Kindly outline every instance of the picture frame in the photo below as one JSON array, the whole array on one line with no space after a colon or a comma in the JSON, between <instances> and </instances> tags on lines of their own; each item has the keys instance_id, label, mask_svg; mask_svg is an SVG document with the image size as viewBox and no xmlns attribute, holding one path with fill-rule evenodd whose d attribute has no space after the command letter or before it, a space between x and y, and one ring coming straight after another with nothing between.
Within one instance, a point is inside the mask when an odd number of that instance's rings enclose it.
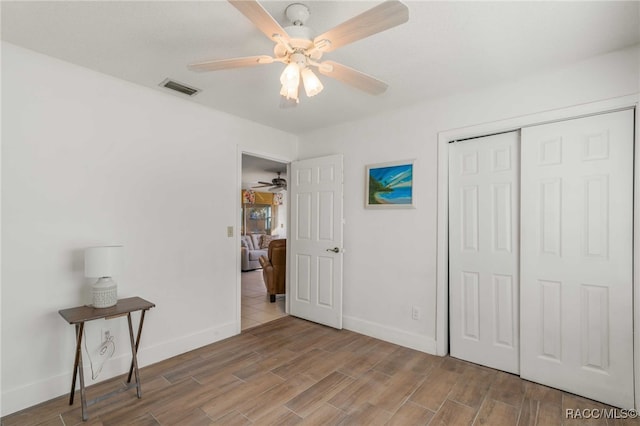
<instances>
[{"instance_id":1,"label":"picture frame","mask_svg":"<svg viewBox=\"0 0 640 426\"><path fill-rule=\"evenodd\" d=\"M416 160L408 160L365 165L365 208L370 209L409 209L416 208L415 188L414 184L415 178L415 166Z\"/></svg>"}]
</instances>

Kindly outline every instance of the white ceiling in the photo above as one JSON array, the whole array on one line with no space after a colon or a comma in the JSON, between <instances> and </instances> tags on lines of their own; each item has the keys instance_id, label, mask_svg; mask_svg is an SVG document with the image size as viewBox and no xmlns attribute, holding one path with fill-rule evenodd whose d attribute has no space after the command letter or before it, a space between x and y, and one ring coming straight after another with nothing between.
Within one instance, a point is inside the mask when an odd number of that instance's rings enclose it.
<instances>
[{"instance_id":1,"label":"white ceiling","mask_svg":"<svg viewBox=\"0 0 640 426\"><path fill-rule=\"evenodd\" d=\"M19 2L1 1L2 39L21 46L157 90L168 91L157 85L167 77L204 90L191 101L290 132L298 133L383 112L427 99L487 86L573 63L594 56L640 43L640 2L593 1L587 2L445 2L407 1L410 22L339 49L322 57L353 67L385 81L391 86L382 96L372 96L320 75L326 90L312 99L302 95L298 108L279 109L279 75L284 65L278 63L248 68L195 74L185 68L188 63L205 60L271 54L273 44L237 10L225 1L104 1L72 1ZM359 1L305 1L312 13L307 24L318 34L374 6L379 2ZM263 1L264 7L284 26L288 25L283 10L293 1Z\"/></svg>"},{"instance_id":2,"label":"white ceiling","mask_svg":"<svg viewBox=\"0 0 640 426\"><path fill-rule=\"evenodd\" d=\"M281 172L281 177L286 179L287 175L287 164L274 161L259 157L243 154L242 157L242 185L243 189L247 189L257 184L258 181L265 181L270 182L273 178L277 177L277 173Z\"/></svg>"}]
</instances>

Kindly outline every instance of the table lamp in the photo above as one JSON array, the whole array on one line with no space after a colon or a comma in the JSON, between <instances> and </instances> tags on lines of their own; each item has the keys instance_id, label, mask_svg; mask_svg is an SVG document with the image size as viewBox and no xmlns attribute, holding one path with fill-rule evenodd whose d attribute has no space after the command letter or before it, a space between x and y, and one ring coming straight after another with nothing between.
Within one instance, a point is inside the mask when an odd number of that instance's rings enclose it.
<instances>
[{"instance_id":1,"label":"table lamp","mask_svg":"<svg viewBox=\"0 0 640 426\"><path fill-rule=\"evenodd\" d=\"M111 278L115 275L118 275L122 269L122 246L103 246L86 248L84 253L85 265L85 276L99 278L92 286L93 307L97 308L106 308L116 305L117 301L117 283Z\"/></svg>"}]
</instances>

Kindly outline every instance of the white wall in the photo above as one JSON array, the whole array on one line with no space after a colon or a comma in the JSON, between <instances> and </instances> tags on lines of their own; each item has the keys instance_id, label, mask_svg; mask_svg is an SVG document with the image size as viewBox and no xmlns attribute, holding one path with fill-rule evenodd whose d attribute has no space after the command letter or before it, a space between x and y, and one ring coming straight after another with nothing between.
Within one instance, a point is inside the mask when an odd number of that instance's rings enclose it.
<instances>
[{"instance_id":1,"label":"white wall","mask_svg":"<svg viewBox=\"0 0 640 426\"><path fill-rule=\"evenodd\" d=\"M304 158L343 153L345 168L345 207L344 318L344 327L350 329L435 354L436 291L437 138L439 132L484 123L640 92L640 48L636 46L576 64L572 66L506 83L500 86L426 102L389 114L303 134L300 138L299 157ZM416 210L364 210L365 164L417 158L415 185L417 205ZM417 321L411 318L411 306L421 307L423 317Z\"/></svg>"},{"instance_id":2,"label":"white wall","mask_svg":"<svg viewBox=\"0 0 640 426\"><path fill-rule=\"evenodd\" d=\"M206 108L160 91L141 87L4 43L2 49L2 416L69 391L74 347L74 330L58 314L58 310L90 302L88 282L83 276L83 248L91 245L123 244L125 248L125 271L119 279L119 297L140 296L158 304L146 317L139 358L143 366L235 334L237 329L237 240L226 236L226 226L235 225L239 193L238 144L285 159L294 159L298 137ZM86 330L90 349L98 343L100 328L108 326L116 333L116 359L108 364L99 380L127 370L130 359L125 319L89 323Z\"/></svg>"},{"instance_id":3,"label":"white wall","mask_svg":"<svg viewBox=\"0 0 640 426\"><path fill-rule=\"evenodd\" d=\"M236 241L226 237L226 227L236 223L236 203L240 182L226 187L217 182L239 179L238 145L284 159L296 158L295 136L195 105L164 93L134 85L3 43L2 57L2 416L69 391L74 345L73 330L56 311L90 301L82 271L82 248L91 245L119 243L125 246L126 268L119 280L120 297L138 295L158 304L148 315L139 354L142 366L234 334L237 328ZM300 159L343 152L345 159L345 255L344 326L414 348L435 352L436 179L437 132L639 92L638 48L614 53L559 70L483 90L423 103L389 114L301 135ZM416 157L417 210L378 211L364 210L364 166L368 164ZM122 372L128 367L125 320L90 324L87 331L90 345L105 324L115 331L118 345L116 356L100 379ZM422 307L422 319L411 320L411 305Z\"/></svg>"}]
</instances>

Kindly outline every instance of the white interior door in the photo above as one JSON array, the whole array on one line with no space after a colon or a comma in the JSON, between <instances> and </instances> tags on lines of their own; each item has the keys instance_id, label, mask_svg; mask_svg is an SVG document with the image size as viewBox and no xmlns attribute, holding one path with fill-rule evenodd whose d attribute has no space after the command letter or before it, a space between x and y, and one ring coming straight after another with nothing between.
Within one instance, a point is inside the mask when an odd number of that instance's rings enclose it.
<instances>
[{"instance_id":1,"label":"white interior door","mask_svg":"<svg viewBox=\"0 0 640 426\"><path fill-rule=\"evenodd\" d=\"M343 238L343 159L342 154L326 157L304 160L291 163L290 181L289 185L291 209L289 258L290 269L289 296L290 314L312 321L340 329L342 328Z\"/></svg>"},{"instance_id":2,"label":"white interior door","mask_svg":"<svg viewBox=\"0 0 640 426\"><path fill-rule=\"evenodd\" d=\"M621 407L630 408L634 405L633 371L632 296L633 110L617 112L522 129L521 304L521 377Z\"/></svg>"},{"instance_id":3,"label":"white interior door","mask_svg":"<svg viewBox=\"0 0 640 426\"><path fill-rule=\"evenodd\" d=\"M519 138L518 131L452 143L449 152L449 250L450 352L452 356L513 373L519 373L519 360L518 258L519 252L518 230L519 216Z\"/></svg>"}]
</instances>

